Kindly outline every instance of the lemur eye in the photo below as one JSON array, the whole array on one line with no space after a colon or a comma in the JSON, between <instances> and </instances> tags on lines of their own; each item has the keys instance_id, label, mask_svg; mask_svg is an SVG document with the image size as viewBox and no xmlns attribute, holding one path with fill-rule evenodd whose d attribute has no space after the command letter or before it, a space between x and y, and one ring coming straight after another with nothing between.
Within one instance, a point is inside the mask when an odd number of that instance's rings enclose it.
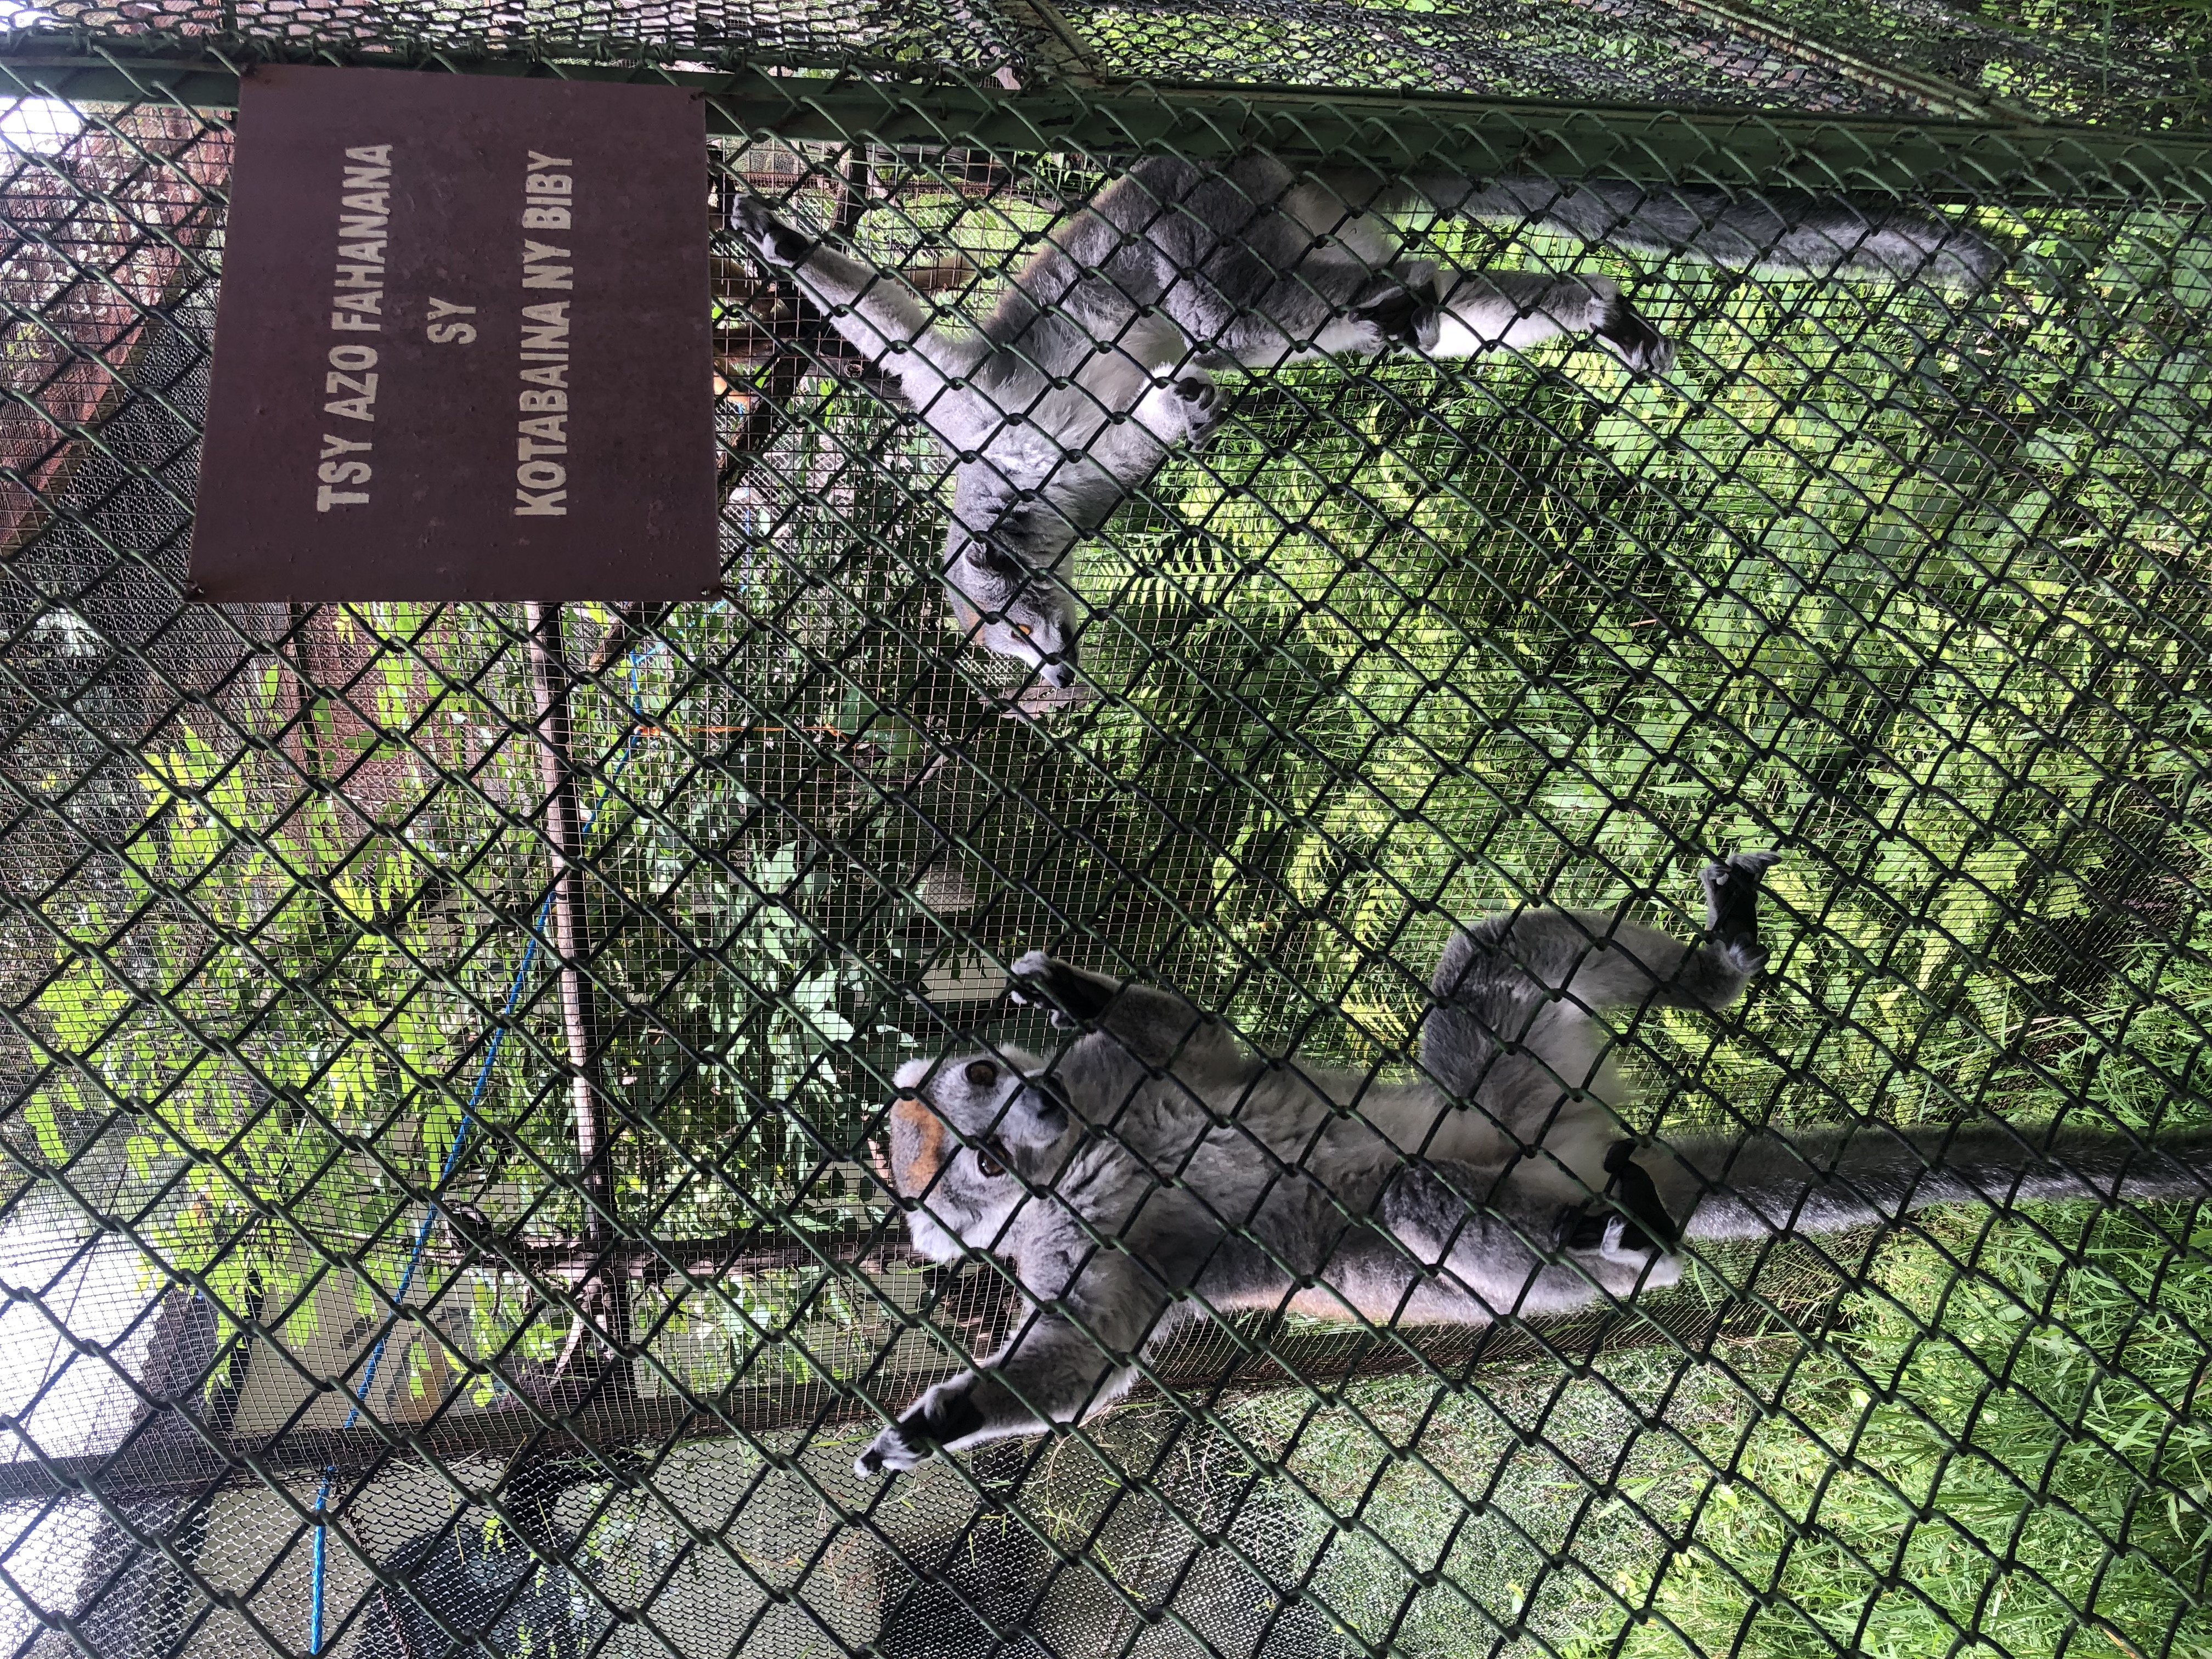
<instances>
[{"instance_id":1,"label":"lemur eye","mask_svg":"<svg viewBox=\"0 0 2212 1659\"><path fill-rule=\"evenodd\" d=\"M1005 1149L994 1139L976 1152L977 1166L981 1174L987 1179L996 1179L1006 1174L1006 1165L1001 1160Z\"/></svg>"},{"instance_id":2,"label":"lemur eye","mask_svg":"<svg viewBox=\"0 0 2212 1659\"><path fill-rule=\"evenodd\" d=\"M1024 638L1033 637L1033 629L1030 625L1016 622L1010 624L1016 633Z\"/></svg>"},{"instance_id":3,"label":"lemur eye","mask_svg":"<svg viewBox=\"0 0 2212 1659\"><path fill-rule=\"evenodd\" d=\"M988 1088L996 1082L999 1073L998 1067L988 1060L976 1060L969 1063L964 1071L965 1079L970 1085L978 1088Z\"/></svg>"}]
</instances>

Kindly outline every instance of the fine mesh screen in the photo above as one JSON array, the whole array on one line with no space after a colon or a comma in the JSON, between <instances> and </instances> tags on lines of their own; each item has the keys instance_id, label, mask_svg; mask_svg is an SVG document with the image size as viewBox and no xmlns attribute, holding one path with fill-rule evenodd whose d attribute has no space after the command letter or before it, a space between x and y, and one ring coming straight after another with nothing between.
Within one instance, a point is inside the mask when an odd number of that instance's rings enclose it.
<instances>
[{"instance_id":1,"label":"fine mesh screen","mask_svg":"<svg viewBox=\"0 0 2212 1659\"><path fill-rule=\"evenodd\" d=\"M9 398L0 419L5 1115L0 1115L0 1631L15 1652L999 1656L2200 1651L2206 1268L2189 1202L1966 1203L1833 1232L1791 1222L1686 1245L1681 1284L1473 1328L1245 1309L1144 1349L1127 1400L1075 1424L864 1479L853 1461L890 1419L1021 1327L1018 1261L925 1261L881 1177L898 1068L949 1052L1047 1050L1067 1036L1002 994L1024 951L1171 988L1285 1064L1414 1077L1431 971L1457 922L1540 902L1591 906L1692 938L1708 858L1766 846L1765 974L1736 1009L1621 1018L1612 1057L1641 1090L1622 1132L1655 1144L1781 1125L2077 1126L2169 1144L2204 1116L2205 313L2212 264L2192 38L2151 21L1850 6L1283 4L1202 8L57 7L11 40L0 200ZM185 573L239 64L307 52L684 79L710 94L723 575L720 598L682 606L201 605ZM953 482L935 408L860 350L744 231L749 202L862 259L949 323L977 319L1084 203L1148 155L1212 165L1264 143L1303 168L1431 169L1665 191L1837 186L1998 250L1987 289L1741 270L1567 235L1540 215L1397 216L1406 258L1619 283L1680 360L1642 374L1582 328L1471 359L1412 348L1211 373L1224 414L1204 445L1175 444L1067 565L1082 646L1070 683L984 643L941 580ZM589 818L578 847L546 830L556 776Z\"/></svg>"}]
</instances>

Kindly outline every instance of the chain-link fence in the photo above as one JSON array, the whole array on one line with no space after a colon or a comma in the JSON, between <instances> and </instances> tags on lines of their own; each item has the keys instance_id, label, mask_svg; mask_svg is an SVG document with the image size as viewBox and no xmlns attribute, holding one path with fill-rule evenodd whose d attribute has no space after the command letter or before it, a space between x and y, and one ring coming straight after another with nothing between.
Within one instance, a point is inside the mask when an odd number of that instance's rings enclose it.
<instances>
[{"instance_id":1,"label":"chain-link fence","mask_svg":"<svg viewBox=\"0 0 2212 1659\"><path fill-rule=\"evenodd\" d=\"M2102 8L1716 1L54 5L3 43L5 1211L0 1211L0 1636L10 1652L921 1656L2202 1654L2207 1599L2212 1279L2191 1198L2212 961L2203 911L2208 832L2206 34ZM701 88L713 134L723 586L676 607L192 603L185 568L239 72L270 58L673 81ZM1696 872L1714 855L1765 847L1758 977L1716 1017L1664 986L1601 1012L1601 1069L1564 1075L1526 1018L1459 1073L1423 1043L1434 971L1456 925L1542 904L1593 906L1578 961L1642 923L1689 941L1706 923ZM1408 1287L1381 1304L1299 1256L1269 1197L1224 1214L1188 1146L1169 1157L1130 1103L1177 1102L1271 1195L1318 1171L1394 1102L1486 1121L1531 1054L1550 1121L1633 1145L1649 1199L1540 1129L1480 1164L1423 1134L1377 1153L1368 1186L1330 1188L1298 1224L1361 1241ZM1049 1328L1086 1340L1067 1398L1027 1405L1082 1418L864 1476L854 1460L932 1386ZM1146 222L1092 268L1130 315L1102 335L1075 290L1029 293L1033 330L991 362L870 349L855 318L895 297L957 346L1041 254L1081 257L1085 204L1149 179ZM1178 267L1158 227L1200 221L1224 179L1261 224L1301 187L1331 180L1346 218L1238 314L1274 348L1194 336L1190 296L1233 297L1249 224ZM1813 1152L1793 1197L1731 1231L1755 1161L1698 1165L1693 1146L1908 1149L1895 1190ZM1165 1048L1069 977L1006 997L1012 964L1034 950L1167 990ZM1060 1164L963 1115L970 1054L1085 1151ZM1353 1078L1306 1141L1252 1127L1278 1086ZM1084 1018L1142 1064L1099 1097L1047 1018ZM1224 1028L1276 1060L1228 1085L1192 1058ZM1097 1322L1106 1266L1135 1263L1133 1335ZM1415 1182L1456 1213L1426 1255L1402 1217ZM1825 214L1830 267L1783 257L1792 213ZM1059 1277L1020 1228L1077 1217ZM1691 213L1671 250L1633 228L1653 204ZM1148 376L1103 395L1079 364L1121 356ZM1010 1193L1011 1221L963 1222L963 1194ZM1209 1240L1205 1266L1164 1266L1176 1227ZM1525 1262L1552 1301L1480 1287ZM1027 403L991 388L1007 361L1043 380ZM1434 182L1388 206L1345 180ZM1576 1006L1502 946L1495 970ZM824 247L866 275L824 299ZM1084 1194L1110 1165L1137 1196Z\"/></svg>"}]
</instances>

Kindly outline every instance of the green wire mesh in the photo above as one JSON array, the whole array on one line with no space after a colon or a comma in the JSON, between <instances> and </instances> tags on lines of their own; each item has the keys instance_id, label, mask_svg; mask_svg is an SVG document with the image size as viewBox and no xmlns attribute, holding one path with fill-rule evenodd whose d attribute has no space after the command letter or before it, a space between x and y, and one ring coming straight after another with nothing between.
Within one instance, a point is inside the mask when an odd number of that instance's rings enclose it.
<instances>
[{"instance_id":1,"label":"green wire mesh","mask_svg":"<svg viewBox=\"0 0 2212 1659\"><path fill-rule=\"evenodd\" d=\"M3 46L0 612L0 1643L39 1656L303 1653L319 1607L326 1652L821 1656L2180 1655L2204 1652L2211 1280L2192 1206L1937 1212L1894 1231L1708 1252L1679 1289L1569 1321L1388 1332L1279 1318L1206 1326L1158 1358L1132 1401L1081 1428L863 1483L851 1458L883 1419L1004 1333L1011 1304L989 1264L926 1267L874 1177L872 1146L897 1065L969 1042L1050 1040L1000 999L1004 963L1033 946L1176 987L1257 1042L1386 1069L1407 1065L1429 970L1454 919L1534 899L1613 905L1680 927L1690 873L1715 848L1777 844L1775 970L1737 1018L1646 1019L1629 1044L1650 1124L2078 1118L2143 1132L2204 1116L2209 304L2199 40L2085 11L1652 0L1409 7L1256 0L1206 6L57 6ZM732 235L717 243L723 597L675 608L196 605L185 574L238 68L303 58L688 77L713 94L716 208L761 194L958 309L984 303L1025 246L1146 148L1218 155L1254 139L1386 167L1450 143L1553 171L1891 188L2005 245L2008 271L1983 298L1748 277L1446 223L1427 233L1439 258L1613 274L1684 348L1663 380L1562 343L1460 366L1411 358L1239 377L1228 429L1162 472L1085 550L1085 684L1054 693L962 642L936 583L945 465L913 416ZM568 962L548 921L546 688L571 723L562 766L592 816ZM1623 107L1360 101L1395 88ZM579 1074L605 1150L579 1154Z\"/></svg>"}]
</instances>

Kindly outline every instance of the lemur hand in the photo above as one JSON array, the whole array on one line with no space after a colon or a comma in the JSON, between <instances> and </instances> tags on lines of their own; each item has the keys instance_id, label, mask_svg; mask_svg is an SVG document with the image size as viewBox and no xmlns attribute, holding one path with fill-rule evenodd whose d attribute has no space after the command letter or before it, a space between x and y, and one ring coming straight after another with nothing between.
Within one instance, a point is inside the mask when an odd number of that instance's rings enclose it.
<instances>
[{"instance_id":1,"label":"lemur hand","mask_svg":"<svg viewBox=\"0 0 2212 1659\"><path fill-rule=\"evenodd\" d=\"M855 1461L855 1472L865 1478L884 1472L899 1473L910 1470L939 1449L957 1442L984 1426L984 1419L970 1398L973 1375L955 1378L930 1389L890 1426L883 1430Z\"/></svg>"},{"instance_id":2,"label":"lemur hand","mask_svg":"<svg viewBox=\"0 0 2212 1659\"><path fill-rule=\"evenodd\" d=\"M733 228L750 245L756 256L771 267L793 268L803 264L814 248L815 240L779 221L758 198L748 197L737 202L732 214Z\"/></svg>"},{"instance_id":3,"label":"lemur hand","mask_svg":"<svg viewBox=\"0 0 2212 1659\"><path fill-rule=\"evenodd\" d=\"M1377 278L1353 303L1352 315L1377 330L1380 347L1409 347L1425 351L1435 348L1439 334L1439 314L1443 300L1435 263L1428 260L1405 261Z\"/></svg>"},{"instance_id":4,"label":"lemur hand","mask_svg":"<svg viewBox=\"0 0 2212 1659\"><path fill-rule=\"evenodd\" d=\"M1616 289L1602 299L1601 313L1593 330L1597 339L1622 359L1628 368L1638 372L1664 373L1674 366L1676 359L1676 347Z\"/></svg>"},{"instance_id":5,"label":"lemur hand","mask_svg":"<svg viewBox=\"0 0 2212 1659\"><path fill-rule=\"evenodd\" d=\"M1763 874L1782 859L1778 851L1757 851L1735 854L1702 870L1698 878L1707 900L1707 928L1715 945L1728 953L1746 973L1756 973L1764 967L1768 955L1759 941L1757 923L1757 905Z\"/></svg>"},{"instance_id":6,"label":"lemur hand","mask_svg":"<svg viewBox=\"0 0 2212 1659\"><path fill-rule=\"evenodd\" d=\"M1073 967L1040 951L1031 951L1018 957L1011 966L1007 1000L1017 1006L1045 1007L1054 1027L1070 1030L1098 1018L1110 1005L1119 988L1111 981Z\"/></svg>"}]
</instances>

